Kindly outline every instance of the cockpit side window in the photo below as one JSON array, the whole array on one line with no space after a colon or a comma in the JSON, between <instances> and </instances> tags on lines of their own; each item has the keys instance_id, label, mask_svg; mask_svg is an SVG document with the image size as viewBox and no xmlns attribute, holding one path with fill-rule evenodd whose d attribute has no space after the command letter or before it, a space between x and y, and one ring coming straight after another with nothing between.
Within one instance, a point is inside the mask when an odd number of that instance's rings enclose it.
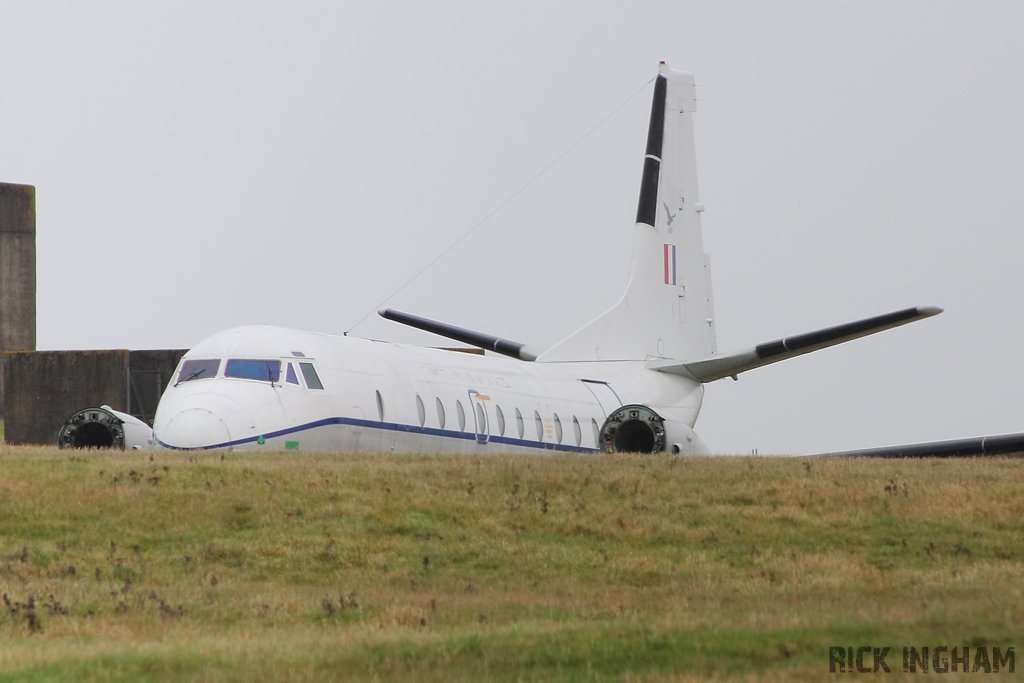
<instances>
[{"instance_id":1,"label":"cockpit side window","mask_svg":"<svg viewBox=\"0 0 1024 683\"><path fill-rule=\"evenodd\" d=\"M299 363L300 368L306 382L307 388L321 390L324 388L312 363Z\"/></svg>"},{"instance_id":2,"label":"cockpit side window","mask_svg":"<svg viewBox=\"0 0 1024 683\"><path fill-rule=\"evenodd\" d=\"M225 377L239 378L273 382L278 382L280 375L280 360L273 360L229 359L226 364Z\"/></svg>"},{"instance_id":3,"label":"cockpit side window","mask_svg":"<svg viewBox=\"0 0 1024 683\"><path fill-rule=\"evenodd\" d=\"M290 363L287 364L286 378L286 382L297 385L299 384L293 365Z\"/></svg>"},{"instance_id":4,"label":"cockpit side window","mask_svg":"<svg viewBox=\"0 0 1024 683\"><path fill-rule=\"evenodd\" d=\"M211 360L188 360L183 363L177 379L176 384L199 379L207 379L215 377L218 372L220 364L220 359L213 359Z\"/></svg>"}]
</instances>

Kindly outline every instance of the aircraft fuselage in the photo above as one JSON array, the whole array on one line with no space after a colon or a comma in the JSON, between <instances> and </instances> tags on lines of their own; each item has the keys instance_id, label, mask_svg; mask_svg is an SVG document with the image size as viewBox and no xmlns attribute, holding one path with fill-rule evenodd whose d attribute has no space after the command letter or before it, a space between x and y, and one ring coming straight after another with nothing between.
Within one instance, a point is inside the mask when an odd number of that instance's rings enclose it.
<instances>
[{"instance_id":1,"label":"aircraft fuselage","mask_svg":"<svg viewBox=\"0 0 1024 683\"><path fill-rule=\"evenodd\" d=\"M607 415L619 406L636 403L651 407L665 419L670 443L679 443L678 452L706 452L692 431L703 399L703 385L687 378L645 369L643 361L538 363L266 326L249 326L224 331L198 344L187 354L161 400L154 422L154 444L164 448L296 449L326 451L491 452L600 451L599 431Z\"/></svg>"}]
</instances>

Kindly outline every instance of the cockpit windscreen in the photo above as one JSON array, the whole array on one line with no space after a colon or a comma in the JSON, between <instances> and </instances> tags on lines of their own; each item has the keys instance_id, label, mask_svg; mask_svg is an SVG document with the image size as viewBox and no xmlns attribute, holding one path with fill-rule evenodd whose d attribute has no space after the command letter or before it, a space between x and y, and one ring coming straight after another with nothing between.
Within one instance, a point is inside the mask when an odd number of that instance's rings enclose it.
<instances>
[{"instance_id":1,"label":"cockpit windscreen","mask_svg":"<svg viewBox=\"0 0 1024 683\"><path fill-rule=\"evenodd\" d=\"M229 377L274 382L278 382L280 375L280 360L273 360L228 359L224 376Z\"/></svg>"},{"instance_id":2,"label":"cockpit windscreen","mask_svg":"<svg viewBox=\"0 0 1024 683\"><path fill-rule=\"evenodd\" d=\"M200 379L206 379L216 377L220 363L219 359L212 360L188 360L183 363L176 383L180 383Z\"/></svg>"}]
</instances>

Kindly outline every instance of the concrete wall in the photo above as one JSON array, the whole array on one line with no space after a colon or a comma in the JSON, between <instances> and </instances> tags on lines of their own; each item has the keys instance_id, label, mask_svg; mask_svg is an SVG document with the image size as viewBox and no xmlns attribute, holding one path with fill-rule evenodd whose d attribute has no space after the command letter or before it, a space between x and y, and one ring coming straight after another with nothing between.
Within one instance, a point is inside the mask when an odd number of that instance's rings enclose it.
<instances>
[{"instance_id":1,"label":"concrete wall","mask_svg":"<svg viewBox=\"0 0 1024 683\"><path fill-rule=\"evenodd\" d=\"M23 350L33 350L36 346L36 251L35 238L36 226L35 203L35 187L27 185L0 183L0 351ZM0 397L4 390L4 375L0 368Z\"/></svg>"},{"instance_id":2,"label":"concrete wall","mask_svg":"<svg viewBox=\"0 0 1024 683\"><path fill-rule=\"evenodd\" d=\"M170 381L179 362L186 350L132 350L129 359L130 379L126 401L126 407L123 411L151 424L160 397Z\"/></svg>"},{"instance_id":3,"label":"concrete wall","mask_svg":"<svg viewBox=\"0 0 1024 683\"><path fill-rule=\"evenodd\" d=\"M129 357L128 350L109 351L74 351L4 352L4 366L6 381L4 397L5 421L5 441L9 444L43 444L56 445L58 433L66 419L81 408L108 405L118 410L124 410L125 398L125 380Z\"/></svg>"},{"instance_id":4,"label":"concrete wall","mask_svg":"<svg viewBox=\"0 0 1024 683\"><path fill-rule=\"evenodd\" d=\"M56 445L59 432L66 419L81 409L106 405L150 422L158 400L185 350L128 351L124 350L102 351L60 351L4 352L2 368L8 379L4 394L5 426L5 441L10 444Z\"/></svg>"}]
</instances>

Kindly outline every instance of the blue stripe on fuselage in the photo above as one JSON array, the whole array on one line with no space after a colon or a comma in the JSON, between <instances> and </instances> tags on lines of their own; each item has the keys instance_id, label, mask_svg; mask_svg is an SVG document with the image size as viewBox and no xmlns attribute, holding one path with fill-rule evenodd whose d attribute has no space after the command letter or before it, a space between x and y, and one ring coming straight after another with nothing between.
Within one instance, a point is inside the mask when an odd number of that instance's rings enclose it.
<instances>
[{"instance_id":1,"label":"blue stripe on fuselage","mask_svg":"<svg viewBox=\"0 0 1024 683\"><path fill-rule=\"evenodd\" d=\"M261 436L266 439L290 435L319 427L333 425L346 425L443 437L476 440L477 436L474 432L455 431L344 417L333 417L319 420L299 426L276 431L260 435L213 445L190 448L178 447L166 443L154 436L156 442L163 447L173 450L205 450L230 447L257 441ZM571 452L591 453L599 451L594 449L490 435L487 442L538 449Z\"/></svg>"}]
</instances>

